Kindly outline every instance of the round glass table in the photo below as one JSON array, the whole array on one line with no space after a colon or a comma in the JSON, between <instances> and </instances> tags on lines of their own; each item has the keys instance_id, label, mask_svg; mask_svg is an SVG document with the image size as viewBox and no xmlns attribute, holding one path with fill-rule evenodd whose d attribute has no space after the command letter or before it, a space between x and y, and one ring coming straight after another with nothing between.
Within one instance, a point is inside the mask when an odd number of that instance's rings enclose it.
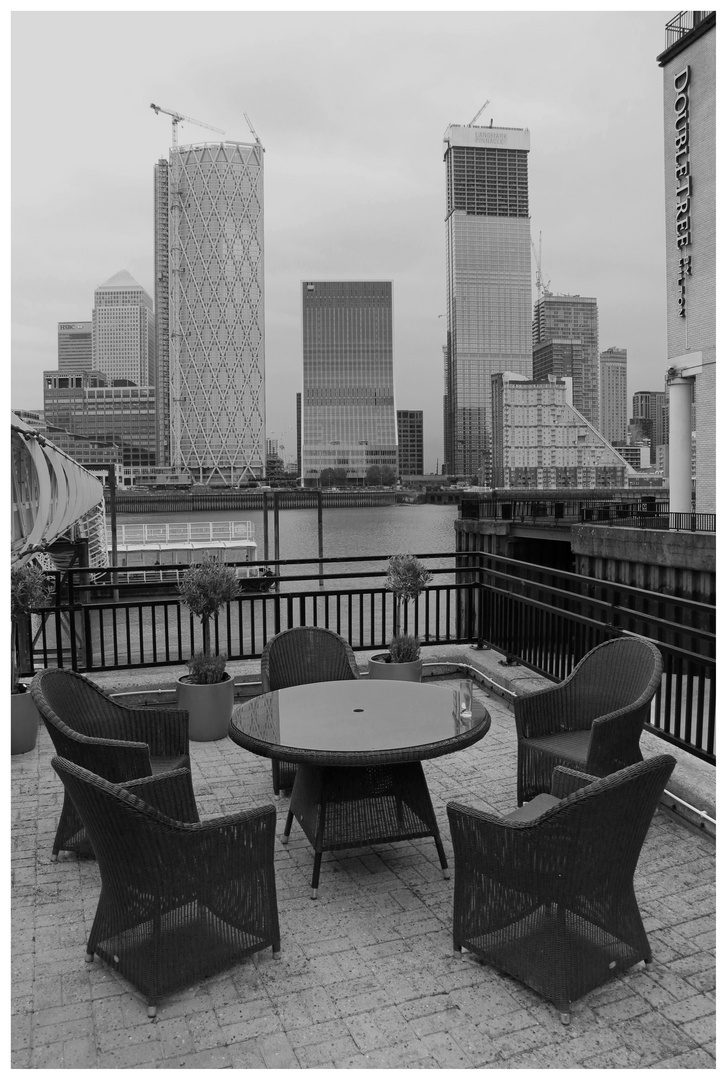
<instances>
[{"instance_id":1,"label":"round glass table","mask_svg":"<svg viewBox=\"0 0 727 1080\"><path fill-rule=\"evenodd\" d=\"M471 715L461 714L457 690L418 683L366 679L305 684L261 695L234 707L228 734L237 744L257 754L298 764L282 842L287 842L295 818L316 851L311 886L313 898L317 897L322 851L432 836L435 842L445 878L450 875L421 761L463 749L484 737L491 723L488 711L473 699Z\"/></svg>"}]
</instances>

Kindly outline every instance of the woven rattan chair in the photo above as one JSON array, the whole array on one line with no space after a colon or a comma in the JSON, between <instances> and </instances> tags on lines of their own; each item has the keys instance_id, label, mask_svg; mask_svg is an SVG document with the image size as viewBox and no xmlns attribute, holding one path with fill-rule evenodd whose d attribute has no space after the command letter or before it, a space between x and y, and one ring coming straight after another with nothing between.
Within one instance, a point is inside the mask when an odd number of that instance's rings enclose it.
<instances>
[{"instance_id":1,"label":"woven rattan chair","mask_svg":"<svg viewBox=\"0 0 727 1080\"><path fill-rule=\"evenodd\" d=\"M83 820L97 856L102 888L86 951L87 963L97 954L138 989L147 1000L149 1017L154 1017L160 999L234 963L250 953L272 946L274 956L279 956L280 940L274 869L275 809L269 805L199 822L189 770L178 770L117 786L57 756L51 761Z\"/></svg>"},{"instance_id":2,"label":"woven rattan chair","mask_svg":"<svg viewBox=\"0 0 727 1080\"><path fill-rule=\"evenodd\" d=\"M664 754L602 778L592 778L561 767L554 769L552 791L504 818L452 802L447 805L455 858L453 945L457 954L463 947L522 982L555 1004L565 1024L570 1020L570 1004L642 959L649 965L653 958L634 893L634 872L652 817L676 760Z\"/></svg>"},{"instance_id":3,"label":"woven rattan chair","mask_svg":"<svg viewBox=\"0 0 727 1080\"><path fill-rule=\"evenodd\" d=\"M319 627L299 627L283 631L269 640L265 646L261 658L261 672L263 693L309 683L355 679L360 677L353 650L346 640L331 630ZM273 789L276 796L284 789L292 787L296 772L296 765L273 759L272 766Z\"/></svg>"},{"instance_id":4,"label":"woven rattan chair","mask_svg":"<svg viewBox=\"0 0 727 1080\"><path fill-rule=\"evenodd\" d=\"M137 709L119 704L89 679L67 669L49 669L36 674L32 682L30 692L48 730L58 755L114 783L118 783L189 766L188 715L185 711L149 708ZM60 850L73 851L80 855L93 856L93 851L82 823L71 800L66 793L51 855L55 860Z\"/></svg>"},{"instance_id":5,"label":"woven rattan chair","mask_svg":"<svg viewBox=\"0 0 727 1080\"><path fill-rule=\"evenodd\" d=\"M514 708L518 742L517 799L519 805L548 790L554 768L563 765L596 776L604 776L642 760L639 742L644 724L649 718L652 700L660 683L663 659L657 647L643 638L625 637L601 643L582 658L568 677L559 684L515 699Z\"/></svg>"}]
</instances>

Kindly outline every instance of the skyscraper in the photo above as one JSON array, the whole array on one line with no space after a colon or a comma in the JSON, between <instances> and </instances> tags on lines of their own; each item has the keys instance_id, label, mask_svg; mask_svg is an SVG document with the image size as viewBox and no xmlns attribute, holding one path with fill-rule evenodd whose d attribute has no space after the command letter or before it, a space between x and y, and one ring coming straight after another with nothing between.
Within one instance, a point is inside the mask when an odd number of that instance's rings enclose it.
<instances>
[{"instance_id":1,"label":"skyscraper","mask_svg":"<svg viewBox=\"0 0 727 1080\"><path fill-rule=\"evenodd\" d=\"M160 369L159 442L168 441L168 461L174 468L189 470L198 481L234 483L265 475L265 376L263 198L263 148L259 141L252 144L233 142L193 144L171 148L168 170L162 161L155 167L156 258L157 280L164 292L163 274L168 274L168 314L162 300L160 317L168 320L168 357L162 352Z\"/></svg>"},{"instance_id":2,"label":"skyscraper","mask_svg":"<svg viewBox=\"0 0 727 1080\"><path fill-rule=\"evenodd\" d=\"M58 371L64 375L81 373L92 369L92 322L68 322L58 323Z\"/></svg>"},{"instance_id":3,"label":"skyscraper","mask_svg":"<svg viewBox=\"0 0 727 1080\"><path fill-rule=\"evenodd\" d=\"M615 347L611 347L600 354L600 379L601 393L600 410L601 432L610 444L626 442L628 426L627 385L627 350Z\"/></svg>"},{"instance_id":4,"label":"skyscraper","mask_svg":"<svg viewBox=\"0 0 727 1080\"><path fill-rule=\"evenodd\" d=\"M126 271L122 270L95 290L92 323L92 368L105 374L110 383L121 381L129 382L137 386L155 385L155 328L152 299L144 288Z\"/></svg>"},{"instance_id":5,"label":"skyscraper","mask_svg":"<svg viewBox=\"0 0 727 1080\"><path fill-rule=\"evenodd\" d=\"M424 474L423 434L423 410L397 410L397 429L399 456L399 475L415 476Z\"/></svg>"},{"instance_id":6,"label":"skyscraper","mask_svg":"<svg viewBox=\"0 0 727 1080\"><path fill-rule=\"evenodd\" d=\"M599 429L599 376L598 311L596 298L574 295L545 293L536 303L533 321L532 339L533 345L533 378L540 381L550 375L573 378L573 405L595 428Z\"/></svg>"},{"instance_id":7,"label":"skyscraper","mask_svg":"<svg viewBox=\"0 0 727 1080\"><path fill-rule=\"evenodd\" d=\"M655 465L657 458L657 447L665 444L668 440L667 408L668 404L666 391L642 391L634 393L632 401L632 416L633 420L632 427L641 432L641 437L649 439L651 447L651 463Z\"/></svg>"},{"instance_id":8,"label":"skyscraper","mask_svg":"<svg viewBox=\"0 0 727 1080\"><path fill-rule=\"evenodd\" d=\"M445 131L447 294L447 339L445 367L445 468L450 474L475 475L486 485L491 480L491 375L507 370L529 376L532 371L531 320L532 302L528 173L529 131L520 129L452 125Z\"/></svg>"},{"instance_id":9,"label":"skyscraper","mask_svg":"<svg viewBox=\"0 0 727 1080\"><path fill-rule=\"evenodd\" d=\"M368 468L374 465L397 468L396 420L393 379L392 287L389 281L359 282L307 281L302 284L303 349L302 434L302 474L306 486L317 486L323 468L344 469L349 480L362 483Z\"/></svg>"}]
</instances>

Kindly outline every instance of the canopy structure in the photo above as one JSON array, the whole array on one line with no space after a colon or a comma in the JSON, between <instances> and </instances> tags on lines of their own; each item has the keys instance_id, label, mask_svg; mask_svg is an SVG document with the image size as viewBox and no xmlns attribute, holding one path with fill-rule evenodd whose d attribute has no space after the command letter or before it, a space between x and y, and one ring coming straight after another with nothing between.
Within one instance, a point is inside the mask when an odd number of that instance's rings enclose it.
<instances>
[{"instance_id":1,"label":"canopy structure","mask_svg":"<svg viewBox=\"0 0 727 1080\"><path fill-rule=\"evenodd\" d=\"M58 540L88 539L89 566L100 567L108 565L105 507L102 483L98 479L16 415L11 413L11 442L12 450L11 473L12 526L11 557L13 565L21 564L34 557L50 568L54 566L51 547Z\"/></svg>"}]
</instances>

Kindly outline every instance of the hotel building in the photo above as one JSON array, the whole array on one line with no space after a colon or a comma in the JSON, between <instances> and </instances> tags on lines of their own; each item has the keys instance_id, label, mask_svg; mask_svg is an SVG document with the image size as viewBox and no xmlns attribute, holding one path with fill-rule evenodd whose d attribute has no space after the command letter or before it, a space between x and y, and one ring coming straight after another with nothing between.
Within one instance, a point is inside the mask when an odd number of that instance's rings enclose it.
<instances>
[{"instance_id":1,"label":"hotel building","mask_svg":"<svg viewBox=\"0 0 727 1080\"><path fill-rule=\"evenodd\" d=\"M396 414L394 401L392 285L390 281L307 281L302 283L302 337L303 359L302 420L302 474L305 486L318 487L321 471L327 468L344 469L350 482L363 483L368 468L375 465L397 468Z\"/></svg>"},{"instance_id":2,"label":"hotel building","mask_svg":"<svg viewBox=\"0 0 727 1080\"><path fill-rule=\"evenodd\" d=\"M168 164L162 161L155 167L155 261L160 322L159 421L158 443L165 464L190 472L199 483L236 483L265 476L265 342L264 309L263 148L260 143L221 142L172 147Z\"/></svg>"},{"instance_id":3,"label":"hotel building","mask_svg":"<svg viewBox=\"0 0 727 1080\"><path fill-rule=\"evenodd\" d=\"M481 483L490 485L492 464L491 399L492 375L507 370L529 376L532 372L531 320L532 302L530 225L528 197L528 155L531 140L527 129L450 125L445 132L447 300L447 340L445 358L445 470L451 475L477 476Z\"/></svg>"},{"instance_id":4,"label":"hotel building","mask_svg":"<svg viewBox=\"0 0 727 1080\"><path fill-rule=\"evenodd\" d=\"M666 196L667 341L669 412L669 468L670 512L690 513L693 493L691 453L692 405L696 421L696 458L694 508L698 514L716 511L716 15L712 12L681 12L666 25L666 48L656 59L663 72L664 179Z\"/></svg>"}]
</instances>

